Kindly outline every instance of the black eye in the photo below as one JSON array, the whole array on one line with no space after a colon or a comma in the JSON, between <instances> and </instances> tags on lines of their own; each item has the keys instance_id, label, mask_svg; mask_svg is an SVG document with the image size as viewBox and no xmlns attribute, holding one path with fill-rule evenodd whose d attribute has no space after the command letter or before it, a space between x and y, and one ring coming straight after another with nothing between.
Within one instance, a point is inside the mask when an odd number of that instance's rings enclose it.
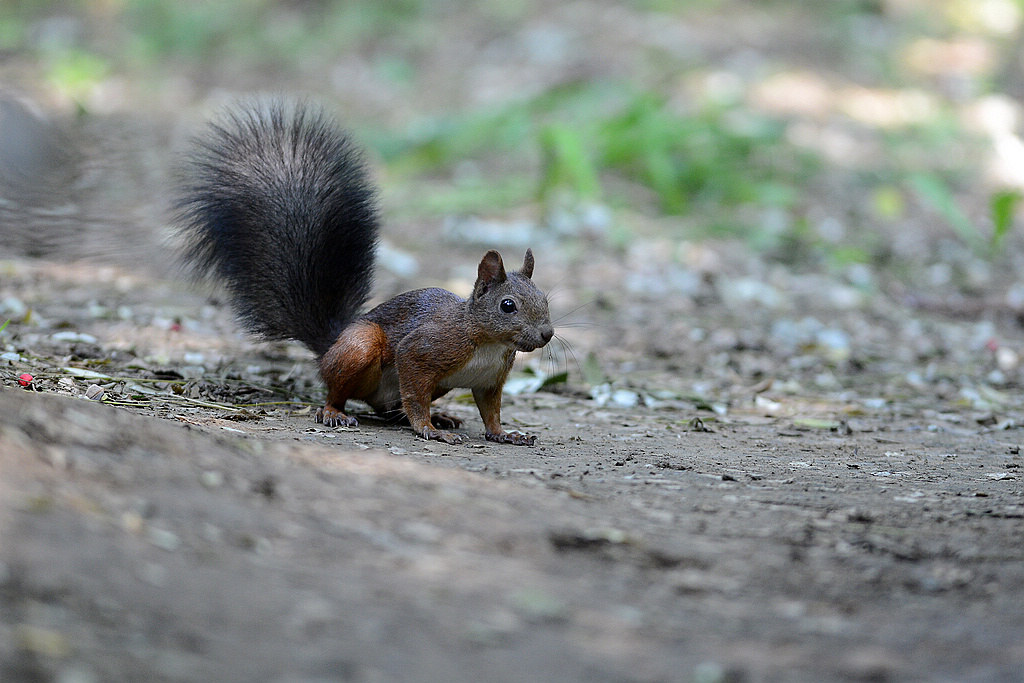
<instances>
[{"instance_id":1,"label":"black eye","mask_svg":"<svg viewBox=\"0 0 1024 683\"><path fill-rule=\"evenodd\" d=\"M503 299L500 304L500 308L502 312L509 314L516 312L517 306L515 302L511 299Z\"/></svg>"}]
</instances>

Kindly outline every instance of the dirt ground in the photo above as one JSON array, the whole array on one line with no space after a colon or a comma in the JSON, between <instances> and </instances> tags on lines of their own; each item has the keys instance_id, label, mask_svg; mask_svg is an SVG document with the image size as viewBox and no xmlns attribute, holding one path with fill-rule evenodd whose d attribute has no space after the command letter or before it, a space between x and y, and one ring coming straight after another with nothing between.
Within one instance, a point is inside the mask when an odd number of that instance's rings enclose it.
<instances>
[{"instance_id":1,"label":"dirt ground","mask_svg":"<svg viewBox=\"0 0 1024 683\"><path fill-rule=\"evenodd\" d=\"M720 339L680 340L681 319L650 317L646 336L622 336L609 320L580 328L575 352L584 356L592 339L620 336L622 345L604 355L640 358L610 391L589 394L573 382L506 398L505 422L539 436L536 448L487 444L474 408L459 396L441 403L465 419L469 445L450 446L418 440L409 430L365 420L357 429L330 430L313 424L309 411L321 394L306 352L290 345L259 344L241 336L225 311L180 284L106 268L12 260L4 264L3 296L32 308L35 325L18 326L0 374L0 679L15 681L609 680L620 681L1017 680L1024 669L1024 505L1017 411L968 408L941 367L931 379L893 379L892 353L861 362L838 389L813 388L834 349L780 350L770 331L785 315L733 308L746 330L706 311L684 320L689 329L719 320ZM920 313L934 344L955 346L982 323ZM677 390L701 376L713 383L723 343L733 364L750 376L730 375L699 398ZM689 355L639 354L631 344L689 347ZM860 309L861 328L885 330L886 320ZM16 384L22 371L36 375L30 388ZM854 355L865 354L870 342L854 338ZM93 385L106 390L92 401L85 394Z\"/></svg>"}]
</instances>

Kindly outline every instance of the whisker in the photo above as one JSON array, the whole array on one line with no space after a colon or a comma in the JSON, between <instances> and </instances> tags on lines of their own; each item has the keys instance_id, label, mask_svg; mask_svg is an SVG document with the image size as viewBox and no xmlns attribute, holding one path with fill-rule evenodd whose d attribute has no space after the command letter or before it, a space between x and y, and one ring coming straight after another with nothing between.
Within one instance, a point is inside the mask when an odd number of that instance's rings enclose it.
<instances>
[{"instance_id":1,"label":"whisker","mask_svg":"<svg viewBox=\"0 0 1024 683\"><path fill-rule=\"evenodd\" d=\"M596 299L581 303L575 308L562 315L553 322L557 323L562 320L568 317L589 306L596 304Z\"/></svg>"},{"instance_id":2,"label":"whisker","mask_svg":"<svg viewBox=\"0 0 1024 683\"><path fill-rule=\"evenodd\" d=\"M545 373L549 376L555 374L558 367L558 364L554 349L550 346L547 346L543 358L545 362Z\"/></svg>"},{"instance_id":3,"label":"whisker","mask_svg":"<svg viewBox=\"0 0 1024 683\"><path fill-rule=\"evenodd\" d=\"M572 359L573 363L576 367L576 370L581 377L583 376L583 371L580 363L571 344L561 336L556 334L554 338L557 340L562 351L562 356L566 361L566 372L568 375L568 359ZM555 361L555 354L552 348L552 360Z\"/></svg>"},{"instance_id":4,"label":"whisker","mask_svg":"<svg viewBox=\"0 0 1024 683\"><path fill-rule=\"evenodd\" d=\"M569 274L565 274L558 280L546 290L548 296L558 293L563 290L560 289L563 285L569 278Z\"/></svg>"}]
</instances>

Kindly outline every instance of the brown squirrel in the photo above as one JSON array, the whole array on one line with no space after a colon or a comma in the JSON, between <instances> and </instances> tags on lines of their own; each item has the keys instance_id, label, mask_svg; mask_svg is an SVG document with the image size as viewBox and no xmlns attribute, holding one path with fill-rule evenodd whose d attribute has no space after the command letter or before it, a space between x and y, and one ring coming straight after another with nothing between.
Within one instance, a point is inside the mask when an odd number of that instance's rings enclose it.
<instances>
[{"instance_id":1,"label":"brown squirrel","mask_svg":"<svg viewBox=\"0 0 1024 683\"><path fill-rule=\"evenodd\" d=\"M462 424L456 417L430 414L430 402L454 388L471 388L489 441L533 446L535 436L503 431L500 420L501 394L517 351L530 352L547 344L554 335L545 294L532 283L534 256L528 248L522 268L507 273L498 251L488 251L479 264L477 281L468 300L436 287L405 292L358 316L370 292L378 227L375 192L368 181L361 154L342 130L320 108L277 100L255 100L235 105L199 139L184 169L177 207L185 258L197 275L216 274L226 285L237 317L248 330L266 339L298 339L315 352L328 393L325 405L316 411L315 420L327 426L356 425L358 420L344 412L348 399L361 399L387 417L403 411L416 434L451 444L464 442L464 436L450 431Z\"/></svg>"}]
</instances>

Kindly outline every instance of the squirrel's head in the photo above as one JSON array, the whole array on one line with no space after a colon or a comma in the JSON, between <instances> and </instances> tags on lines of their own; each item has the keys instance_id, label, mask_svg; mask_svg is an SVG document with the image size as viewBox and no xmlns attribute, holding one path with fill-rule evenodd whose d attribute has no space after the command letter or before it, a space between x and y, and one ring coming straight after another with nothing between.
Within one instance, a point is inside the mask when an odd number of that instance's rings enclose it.
<instances>
[{"instance_id":1,"label":"squirrel's head","mask_svg":"<svg viewBox=\"0 0 1024 683\"><path fill-rule=\"evenodd\" d=\"M528 352L544 346L550 341L554 334L549 315L547 297L532 282L534 259L531 249L527 249L523 265L518 271L506 272L500 254L493 250L488 251L479 264L478 275L470 301L470 308L485 329L494 337L493 341L506 343L521 351Z\"/></svg>"}]
</instances>

